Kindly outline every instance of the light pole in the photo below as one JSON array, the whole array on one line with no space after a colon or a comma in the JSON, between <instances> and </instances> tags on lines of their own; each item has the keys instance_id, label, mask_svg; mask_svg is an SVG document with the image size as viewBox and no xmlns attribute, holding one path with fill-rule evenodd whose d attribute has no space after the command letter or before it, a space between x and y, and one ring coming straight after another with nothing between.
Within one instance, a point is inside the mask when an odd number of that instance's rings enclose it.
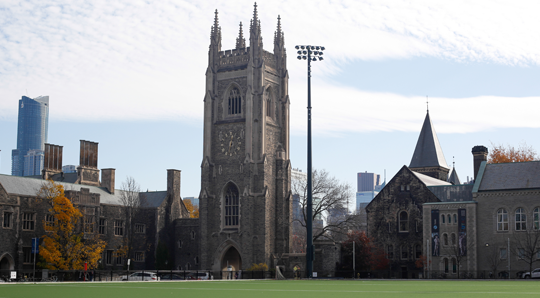
<instances>
[{"instance_id":1,"label":"light pole","mask_svg":"<svg viewBox=\"0 0 540 298\"><path fill-rule=\"evenodd\" d=\"M311 61L322 61L323 59L322 55L325 48L321 46L298 45L294 47L298 50L297 52L299 60L307 60L308 64L308 108L307 106L308 114L308 126L307 149L308 158L307 161L307 187L308 191L307 198L307 214L306 218L307 238L306 265L306 274L307 278L312 278L314 253L312 230L312 165L311 132Z\"/></svg>"}]
</instances>

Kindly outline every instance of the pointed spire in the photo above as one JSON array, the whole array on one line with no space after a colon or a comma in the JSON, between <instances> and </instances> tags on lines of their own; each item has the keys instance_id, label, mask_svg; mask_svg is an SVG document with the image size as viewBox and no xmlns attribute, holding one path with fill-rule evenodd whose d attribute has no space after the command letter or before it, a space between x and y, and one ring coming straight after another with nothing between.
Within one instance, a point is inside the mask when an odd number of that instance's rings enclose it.
<instances>
[{"instance_id":1,"label":"pointed spire","mask_svg":"<svg viewBox=\"0 0 540 298\"><path fill-rule=\"evenodd\" d=\"M448 169L449 168L445 160L444 155L437 136L430 118L429 113L427 113L417 143L409 168L432 167L440 166Z\"/></svg>"},{"instance_id":2,"label":"pointed spire","mask_svg":"<svg viewBox=\"0 0 540 298\"><path fill-rule=\"evenodd\" d=\"M218 10L216 8L215 12L214 25L213 23L212 30L212 37L215 37L218 33L220 29L219 28Z\"/></svg>"},{"instance_id":3,"label":"pointed spire","mask_svg":"<svg viewBox=\"0 0 540 298\"><path fill-rule=\"evenodd\" d=\"M281 27L281 19L279 15L278 16L278 20L277 27L276 31L274 35L274 44L277 46L281 46L283 42L284 38L283 37L283 33Z\"/></svg>"},{"instance_id":4,"label":"pointed spire","mask_svg":"<svg viewBox=\"0 0 540 298\"><path fill-rule=\"evenodd\" d=\"M242 22L240 22L239 29L239 35L236 41L236 49L246 48L244 47L246 47L245 43L245 39L243 35L243 27Z\"/></svg>"},{"instance_id":5,"label":"pointed spire","mask_svg":"<svg viewBox=\"0 0 540 298\"><path fill-rule=\"evenodd\" d=\"M461 184L461 183L455 168L455 161L453 161L453 167L451 171L451 173L447 181L453 184L453 185L457 185Z\"/></svg>"},{"instance_id":6,"label":"pointed spire","mask_svg":"<svg viewBox=\"0 0 540 298\"><path fill-rule=\"evenodd\" d=\"M251 36L256 35L260 36L260 28L261 28L260 24L260 20L258 19L257 4L255 1L254 5L254 9L253 18L250 22L250 26Z\"/></svg>"}]
</instances>

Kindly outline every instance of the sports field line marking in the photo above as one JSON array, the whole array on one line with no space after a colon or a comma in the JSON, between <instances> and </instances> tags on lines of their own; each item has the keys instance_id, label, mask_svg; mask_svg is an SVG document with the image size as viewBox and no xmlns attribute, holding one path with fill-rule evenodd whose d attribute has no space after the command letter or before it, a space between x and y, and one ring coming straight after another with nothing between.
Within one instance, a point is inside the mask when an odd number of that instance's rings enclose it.
<instances>
[{"instance_id":1,"label":"sports field line marking","mask_svg":"<svg viewBox=\"0 0 540 298\"><path fill-rule=\"evenodd\" d=\"M351 290L303 290L293 289L289 290L279 289L249 289L227 288L187 288L153 287L143 287L111 286L97 286L99 285L91 286L92 285L84 286L79 285L76 287L99 288L111 288L134 289L165 290L195 290L218 291L251 291L266 292L264 291L273 292L317 292L340 293L395 293L393 294L404 293L429 294L438 294L442 293L449 294L490 294L535 295L539 295L540 292L522 292L518 293L502 292L479 292L465 291L461 292L455 291L406 291L373 291ZM63 285L69 287L75 287L75 285ZM47 286L63 286L61 285L44 285Z\"/></svg>"}]
</instances>

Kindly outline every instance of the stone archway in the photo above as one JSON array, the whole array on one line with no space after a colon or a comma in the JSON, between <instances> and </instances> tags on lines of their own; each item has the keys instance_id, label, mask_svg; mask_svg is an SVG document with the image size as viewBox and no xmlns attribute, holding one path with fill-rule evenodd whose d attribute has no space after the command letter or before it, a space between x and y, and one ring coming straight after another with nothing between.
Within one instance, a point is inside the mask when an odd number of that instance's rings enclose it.
<instances>
[{"instance_id":1,"label":"stone archway","mask_svg":"<svg viewBox=\"0 0 540 298\"><path fill-rule=\"evenodd\" d=\"M233 279L236 273L241 270L242 266L242 262L240 254L234 246L230 246L223 255L221 262L221 269L223 273L223 279Z\"/></svg>"},{"instance_id":2,"label":"stone archway","mask_svg":"<svg viewBox=\"0 0 540 298\"><path fill-rule=\"evenodd\" d=\"M13 259L10 255L6 253L0 257L0 270L14 270L14 263Z\"/></svg>"}]
</instances>

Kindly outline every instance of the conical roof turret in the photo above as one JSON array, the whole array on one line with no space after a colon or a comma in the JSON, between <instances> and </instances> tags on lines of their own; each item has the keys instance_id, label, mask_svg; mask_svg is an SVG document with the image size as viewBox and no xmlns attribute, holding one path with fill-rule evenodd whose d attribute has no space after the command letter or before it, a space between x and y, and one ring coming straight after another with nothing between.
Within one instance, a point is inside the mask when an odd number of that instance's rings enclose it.
<instances>
[{"instance_id":1,"label":"conical roof turret","mask_svg":"<svg viewBox=\"0 0 540 298\"><path fill-rule=\"evenodd\" d=\"M443 151L441 147L436 133L430 118L429 112L428 110L416 146L409 168L434 167L441 167L449 169L444 157Z\"/></svg>"}]
</instances>

